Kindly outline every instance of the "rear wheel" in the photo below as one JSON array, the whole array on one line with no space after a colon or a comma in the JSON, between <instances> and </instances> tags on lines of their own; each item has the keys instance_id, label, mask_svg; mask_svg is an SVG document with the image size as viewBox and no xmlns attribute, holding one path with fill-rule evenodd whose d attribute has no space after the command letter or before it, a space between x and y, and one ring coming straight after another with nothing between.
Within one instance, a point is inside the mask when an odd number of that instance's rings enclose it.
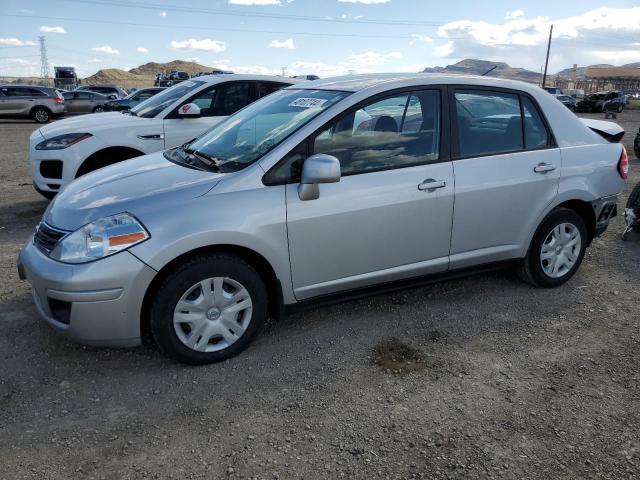
<instances>
[{"instance_id":1,"label":"rear wheel","mask_svg":"<svg viewBox=\"0 0 640 480\"><path fill-rule=\"evenodd\" d=\"M259 274L242 259L228 254L209 254L195 257L184 263L166 277L156 293L150 310L152 331L155 341L163 352L181 362L194 365L211 363L226 359L244 350L264 325L267 313L267 295L265 286Z\"/></svg>"},{"instance_id":2,"label":"rear wheel","mask_svg":"<svg viewBox=\"0 0 640 480\"><path fill-rule=\"evenodd\" d=\"M619 105L618 105L617 109L617 113L621 113L623 110L623 105L621 104Z\"/></svg>"},{"instance_id":3,"label":"rear wheel","mask_svg":"<svg viewBox=\"0 0 640 480\"><path fill-rule=\"evenodd\" d=\"M93 109L93 113L99 113L104 111L104 108L101 106L97 106Z\"/></svg>"},{"instance_id":4,"label":"rear wheel","mask_svg":"<svg viewBox=\"0 0 640 480\"><path fill-rule=\"evenodd\" d=\"M533 238L524 264L519 273L522 279L537 286L549 288L561 285L568 281L575 273L583 260L588 240L587 230L584 221L580 215L571 209L559 208L550 213L540 225Z\"/></svg>"},{"instance_id":5,"label":"rear wheel","mask_svg":"<svg viewBox=\"0 0 640 480\"><path fill-rule=\"evenodd\" d=\"M42 123L40 124L46 123L50 121L51 115L48 109L41 107L36 107L32 112L32 118L38 123Z\"/></svg>"},{"instance_id":6,"label":"rear wheel","mask_svg":"<svg viewBox=\"0 0 640 480\"><path fill-rule=\"evenodd\" d=\"M636 217L636 218L640 218L640 182L634 188L631 193L627 201L626 205L626 209L629 209L633 211ZM640 232L640 222L639 224L634 225L633 229L638 232Z\"/></svg>"}]
</instances>

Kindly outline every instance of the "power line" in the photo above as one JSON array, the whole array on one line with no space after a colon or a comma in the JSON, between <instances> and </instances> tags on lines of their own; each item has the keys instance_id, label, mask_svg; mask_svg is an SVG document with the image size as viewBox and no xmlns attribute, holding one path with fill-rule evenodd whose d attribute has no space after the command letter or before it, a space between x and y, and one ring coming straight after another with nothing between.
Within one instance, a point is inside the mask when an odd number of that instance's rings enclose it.
<instances>
[{"instance_id":1,"label":"power line","mask_svg":"<svg viewBox=\"0 0 640 480\"><path fill-rule=\"evenodd\" d=\"M133 8L160 11L164 10L187 13L198 13L229 16L267 18L287 20L343 23L360 24L395 25L418 26L427 26L434 27L443 25L443 22L420 22L413 20L392 20L361 18L320 17L316 16L271 13L261 12L249 12L240 10L186 7L181 5L171 4L152 4L138 1L120 0L63 0L66 1L83 4L104 5L115 6L125 8Z\"/></svg>"}]
</instances>

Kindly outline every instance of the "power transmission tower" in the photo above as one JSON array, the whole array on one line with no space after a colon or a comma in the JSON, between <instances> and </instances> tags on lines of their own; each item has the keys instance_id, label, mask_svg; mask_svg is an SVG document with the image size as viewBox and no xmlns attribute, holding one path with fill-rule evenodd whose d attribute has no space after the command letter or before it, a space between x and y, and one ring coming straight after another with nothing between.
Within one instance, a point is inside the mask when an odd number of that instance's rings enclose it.
<instances>
[{"instance_id":1,"label":"power transmission tower","mask_svg":"<svg viewBox=\"0 0 640 480\"><path fill-rule=\"evenodd\" d=\"M46 48L45 36L39 36L40 50L41 69L40 76L42 78L48 83L50 77L49 72L49 66Z\"/></svg>"}]
</instances>

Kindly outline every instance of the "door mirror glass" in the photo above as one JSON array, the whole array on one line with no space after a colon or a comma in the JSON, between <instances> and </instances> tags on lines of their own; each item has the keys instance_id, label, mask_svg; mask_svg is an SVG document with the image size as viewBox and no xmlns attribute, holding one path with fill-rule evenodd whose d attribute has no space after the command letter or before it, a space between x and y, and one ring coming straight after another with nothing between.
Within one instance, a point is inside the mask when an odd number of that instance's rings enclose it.
<instances>
[{"instance_id":1,"label":"door mirror glass","mask_svg":"<svg viewBox=\"0 0 640 480\"><path fill-rule=\"evenodd\" d=\"M197 118L201 116L201 111L199 106L194 103L189 103L181 106L178 110L178 116L181 118Z\"/></svg>"},{"instance_id":2,"label":"door mirror glass","mask_svg":"<svg viewBox=\"0 0 640 480\"><path fill-rule=\"evenodd\" d=\"M301 182L298 189L299 198L303 201L312 200L319 198L319 184L324 183L335 183L340 181L341 175L340 163L338 159L330 155L322 154L311 155L304 163L301 176Z\"/></svg>"}]
</instances>

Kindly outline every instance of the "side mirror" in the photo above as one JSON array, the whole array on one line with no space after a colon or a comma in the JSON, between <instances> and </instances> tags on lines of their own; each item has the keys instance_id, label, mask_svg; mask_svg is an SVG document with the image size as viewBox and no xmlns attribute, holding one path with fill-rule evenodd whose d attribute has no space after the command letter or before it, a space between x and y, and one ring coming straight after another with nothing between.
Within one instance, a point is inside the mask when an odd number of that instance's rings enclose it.
<instances>
[{"instance_id":1,"label":"side mirror","mask_svg":"<svg viewBox=\"0 0 640 480\"><path fill-rule=\"evenodd\" d=\"M201 111L199 107L194 103L189 103L179 107L178 112L178 116L182 118L197 118L201 116Z\"/></svg>"},{"instance_id":2,"label":"side mirror","mask_svg":"<svg viewBox=\"0 0 640 480\"><path fill-rule=\"evenodd\" d=\"M298 187L298 194L301 201L315 200L319 198L319 184L324 183L335 183L340 181L341 175L340 163L338 159L330 155L322 154L315 154L305 160L302 168L301 181Z\"/></svg>"}]
</instances>

